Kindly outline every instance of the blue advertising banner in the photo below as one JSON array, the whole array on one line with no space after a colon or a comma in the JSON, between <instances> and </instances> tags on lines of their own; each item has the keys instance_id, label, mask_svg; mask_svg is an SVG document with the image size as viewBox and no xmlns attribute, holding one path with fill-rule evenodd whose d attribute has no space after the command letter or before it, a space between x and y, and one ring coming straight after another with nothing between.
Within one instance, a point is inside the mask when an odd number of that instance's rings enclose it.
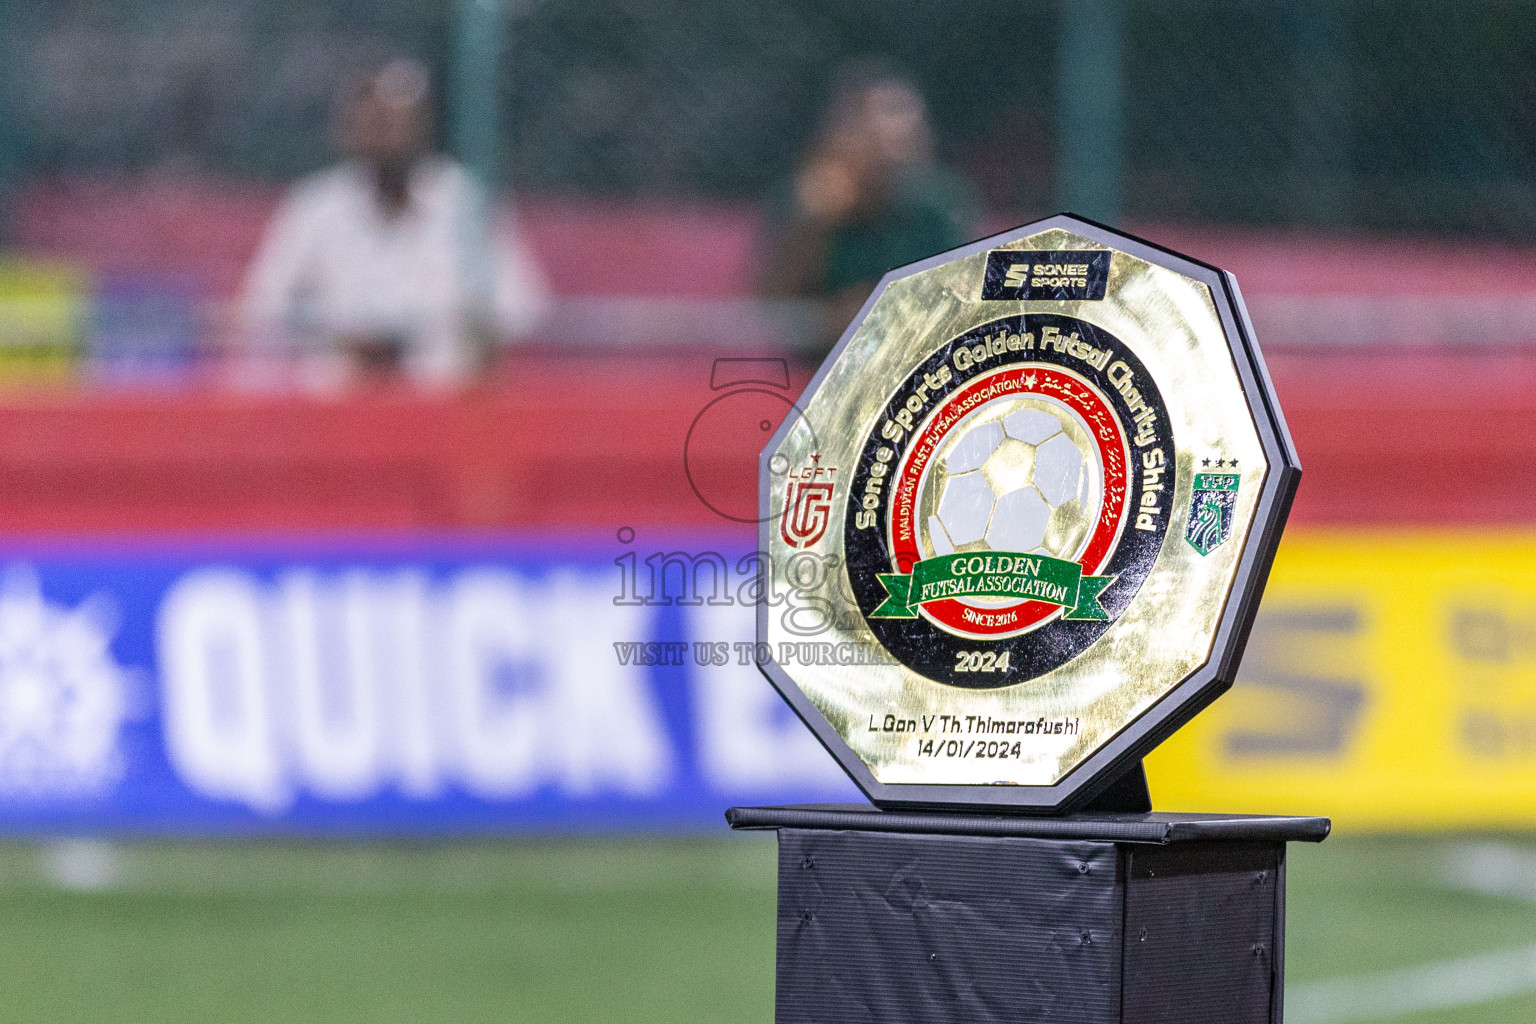
<instances>
[{"instance_id":1,"label":"blue advertising banner","mask_svg":"<svg viewBox=\"0 0 1536 1024\"><path fill-rule=\"evenodd\" d=\"M860 799L856 790L767 684L754 665L751 552L616 551L611 540L541 539L513 542L307 542L59 547L0 551L0 829L99 832L366 832L715 826L732 803Z\"/></svg>"}]
</instances>

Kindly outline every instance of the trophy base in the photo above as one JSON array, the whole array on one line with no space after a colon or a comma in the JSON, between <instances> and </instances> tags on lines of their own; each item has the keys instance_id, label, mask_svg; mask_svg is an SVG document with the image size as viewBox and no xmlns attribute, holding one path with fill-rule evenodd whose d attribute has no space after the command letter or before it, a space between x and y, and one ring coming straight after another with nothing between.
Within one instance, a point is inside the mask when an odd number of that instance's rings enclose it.
<instances>
[{"instance_id":1,"label":"trophy base","mask_svg":"<svg viewBox=\"0 0 1536 1024\"><path fill-rule=\"evenodd\" d=\"M732 808L726 818L734 829L776 829L779 841L776 1000L776 1024L865 1021L886 1024L1017 1022L1277 1024L1282 1020L1286 842L1324 840L1331 826L1326 818L1160 813L1085 813L1050 819L882 810L863 804Z\"/></svg>"}]
</instances>

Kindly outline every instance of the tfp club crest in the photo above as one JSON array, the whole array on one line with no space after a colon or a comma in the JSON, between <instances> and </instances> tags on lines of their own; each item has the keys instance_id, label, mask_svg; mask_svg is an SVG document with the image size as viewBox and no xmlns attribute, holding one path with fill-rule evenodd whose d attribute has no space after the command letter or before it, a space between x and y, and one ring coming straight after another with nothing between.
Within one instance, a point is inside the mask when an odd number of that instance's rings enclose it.
<instances>
[{"instance_id":1,"label":"tfp club crest","mask_svg":"<svg viewBox=\"0 0 1536 1024\"><path fill-rule=\"evenodd\" d=\"M1208 555L1230 537L1239 486L1241 478L1237 473L1198 473L1194 477L1190 511L1184 539L1203 556Z\"/></svg>"}]
</instances>

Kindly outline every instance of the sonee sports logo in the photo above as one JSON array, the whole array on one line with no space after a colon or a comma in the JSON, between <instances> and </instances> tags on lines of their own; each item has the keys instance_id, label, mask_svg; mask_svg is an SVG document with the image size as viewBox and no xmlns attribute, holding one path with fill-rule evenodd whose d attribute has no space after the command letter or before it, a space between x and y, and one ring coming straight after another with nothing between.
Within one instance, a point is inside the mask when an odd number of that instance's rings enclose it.
<instances>
[{"instance_id":1,"label":"sonee sports logo","mask_svg":"<svg viewBox=\"0 0 1536 1024\"><path fill-rule=\"evenodd\" d=\"M982 300L1101 300L1105 297L1112 255L1109 251L1085 250L1041 251L1019 250L998 250L989 253L982 288Z\"/></svg>"}]
</instances>

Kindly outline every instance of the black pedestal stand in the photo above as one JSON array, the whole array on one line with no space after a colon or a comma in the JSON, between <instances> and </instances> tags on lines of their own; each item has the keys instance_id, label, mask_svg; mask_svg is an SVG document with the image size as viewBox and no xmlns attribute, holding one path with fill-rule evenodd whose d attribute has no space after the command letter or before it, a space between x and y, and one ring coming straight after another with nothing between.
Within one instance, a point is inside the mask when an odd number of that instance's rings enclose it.
<instances>
[{"instance_id":1,"label":"black pedestal stand","mask_svg":"<svg viewBox=\"0 0 1536 1024\"><path fill-rule=\"evenodd\" d=\"M1008 1022L1279 1024L1282 1018L1286 842L1323 840L1331 827L1321 818L1090 811L1056 818L885 811L864 804L734 808L726 816L732 828L779 831L776 1024L918 1024Z\"/></svg>"}]
</instances>

